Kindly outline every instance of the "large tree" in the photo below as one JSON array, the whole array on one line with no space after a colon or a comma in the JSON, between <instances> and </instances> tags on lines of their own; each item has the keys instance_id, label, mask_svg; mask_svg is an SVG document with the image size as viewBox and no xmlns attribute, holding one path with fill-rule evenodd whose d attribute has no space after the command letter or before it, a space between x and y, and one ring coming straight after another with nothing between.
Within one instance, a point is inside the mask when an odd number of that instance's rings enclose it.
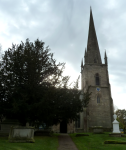
<instances>
[{"instance_id":1,"label":"large tree","mask_svg":"<svg viewBox=\"0 0 126 150\"><path fill-rule=\"evenodd\" d=\"M124 117L126 117L126 110L125 109L121 110L122 109L117 109L115 113L117 116L117 120L119 123L119 127L125 129L126 129L126 123L124 121Z\"/></svg>"},{"instance_id":2,"label":"large tree","mask_svg":"<svg viewBox=\"0 0 126 150\"><path fill-rule=\"evenodd\" d=\"M0 94L2 95L0 99L0 106L1 108L0 113L8 118L17 119L24 125L28 121L34 124L37 121L42 123L46 123L49 126L57 123L64 119L67 121L70 119L76 119L78 112L82 111L83 106L83 102L79 100L79 96L80 92L77 86L78 78L73 88L69 88L68 83L70 77L68 76L63 77L62 75L64 67L65 67L65 63L60 63L56 64L56 60L53 58L53 54L48 51L50 51L49 47L44 48L44 42L37 39L34 43L30 42L28 38L25 43L21 42L21 44L17 45L12 44L12 48L9 48L5 53L0 64L0 81L1 79L0 88Z\"/></svg>"}]
</instances>

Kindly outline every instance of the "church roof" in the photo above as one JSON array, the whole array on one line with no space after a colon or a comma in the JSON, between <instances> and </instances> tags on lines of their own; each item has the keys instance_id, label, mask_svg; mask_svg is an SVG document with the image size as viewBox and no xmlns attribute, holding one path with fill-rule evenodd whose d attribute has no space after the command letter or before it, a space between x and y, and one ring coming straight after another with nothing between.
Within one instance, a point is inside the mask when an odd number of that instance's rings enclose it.
<instances>
[{"instance_id":1,"label":"church roof","mask_svg":"<svg viewBox=\"0 0 126 150\"><path fill-rule=\"evenodd\" d=\"M90 10L90 14L89 27L88 37L87 48L87 54L86 63L96 63L101 64L102 62L101 63L101 58L100 54L99 47L96 34L94 23L92 12L91 8Z\"/></svg>"}]
</instances>

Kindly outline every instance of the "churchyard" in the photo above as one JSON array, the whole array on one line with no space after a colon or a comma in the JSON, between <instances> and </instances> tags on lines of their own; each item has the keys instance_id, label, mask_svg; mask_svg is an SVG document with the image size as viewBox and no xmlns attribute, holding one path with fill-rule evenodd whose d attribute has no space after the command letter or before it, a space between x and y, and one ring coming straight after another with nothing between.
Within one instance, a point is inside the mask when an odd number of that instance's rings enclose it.
<instances>
[{"instance_id":1,"label":"churchyard","mask_svg":"<svg viewBox=\"0 0 126 150\"><path fill-rule=\"evenodd\" d=\"M126 130L126 113L124 109L122 115L118 114L113 115L114 112L113 107L113 101L111 97L111 93L108 72L108 62L106 52L105 53L105 63L102 63L93 19L92 11L90 8L90 18L88 42L84 58L85 65L83 65L83 59L81 64L82 86L80 91L78 88L79 77L71 89L68 85L69 77L67 76L63 77L62 74L65 63L56 64L56 60L52 58L54 54L49 52L49 48L44 49L44 42L37 40L33 43L27 38L25 43L14 45L6 51L4 56L0 64L0 117L0 150L62 150L57 147L64 146L68 148L70 144L73 141L79 150L124 150L126 149L126 135L121 133L119 129L121 128ZM60 133L71 133L73 134L59 136L63 138L58 138ZM106 144L105 142L114 140L116 143ZM39 130L39 125L43 126L43 130ZM68 144L65 144L65 140L67 140ZM67 136L71 142L65 137ZM52 127L56 124L55 128ZM71 126L67 125L71 123ZM89 131L91 127L92 131ZM125 143L118 143L120 142L125 142Z\"/></svg>"},{"instance_id":2,"label":"churchyard","mask_svg":"<svg viewBox=\"0 0 126 150\"><path fill-rule=\"evenodd\" d=\"M126 144L104 144L104 141L109 140L126 141L126 137L109 137L109 133L111 132L104 132L103 134L99 134L87 133L84 134L89 134L89 136L82 136L76 137L76 133L72 134L69 134L73 141L76 145L78 149L79 150L100 150L98 149L107 150L125 150L126 148ZM0 137L0 149L7 150L57 150L59 145L58 142L58 138L59 134L53 134L53 136L36 136L34 137L35 141L35 143L11 143L8 141L8 137Z\"/></svg>"},{"instance_id":3,"label":"churchyard","mask_svg":"<svg viewBox=\"0 0 126 150\"><path fill-rule=\"evenodd\" d=\"M0 145L0 149L8 150L30 150L28 149L35 150L57 150L59 146L58 135L59 137L60 133L55 133L49 132L52 130L44 130L40 129L35 131L34 127L30 127L28 123L27 123L25 127L15 125L17 124L16 120L15 122L11 120L6 120L1 124L1 128ZM76 133L69 134L69 135L79 150L87 149L92 150L96 150L100 149L105 150L109 149L112 150L125 150L126 148L126 134L121 133L119 127L119 122L116 120L118 115L114 114L113 117L114 118L112 132L105 132L102 126L96 126L92 127L92 132ZM125 142L125 143L116 144L110 143L112 144L106 144L105 141L112 141ZM13 126L11 126L11 129L10 129L10 125L12 125L12 124L13 122ZM10 132L9 133L9 128L10 130ZM46 134L49 133L51 134Z\"/></svg>"}]
</instances>

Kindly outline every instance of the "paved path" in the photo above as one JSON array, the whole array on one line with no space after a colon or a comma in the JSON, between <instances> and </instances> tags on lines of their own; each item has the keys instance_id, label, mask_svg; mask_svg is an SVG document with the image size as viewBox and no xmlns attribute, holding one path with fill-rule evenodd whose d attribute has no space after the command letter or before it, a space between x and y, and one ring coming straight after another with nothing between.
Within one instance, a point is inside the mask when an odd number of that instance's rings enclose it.
<instances>
[{"instance_id":1,"label":"paved path","mask_svg":"<svg viewBox=\"0 0 126 150\"><path fill-rule=\"evenodd\" d=\"M60 134L58 138L59 142L59 145L58 150L78 150L76 146L73 142L69 135L67 134Z\"/></svg>"}]
</instances>

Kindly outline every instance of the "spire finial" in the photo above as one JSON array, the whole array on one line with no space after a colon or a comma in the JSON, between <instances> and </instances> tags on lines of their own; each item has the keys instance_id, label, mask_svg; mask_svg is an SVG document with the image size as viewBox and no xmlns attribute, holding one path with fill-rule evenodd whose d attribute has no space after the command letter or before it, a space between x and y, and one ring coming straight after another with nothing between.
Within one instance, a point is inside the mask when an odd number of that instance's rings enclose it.
<instances>
[{"instance_id":1,"label":"spire finial","mask_svg":"<svg viewBox=\"0 0 126 150\"><path fill-rule=\"evenodd\" d=\"M91 5L90 7L90 11L92 11Z\"/></svg>"},{"instance_id":2,"label":"spire finial","mask_svg":"<svg viewBox=\"0 0 126 150\"><path fill-rule=\"evenodd\" d=\"M82 57L81 66L82 68L83 66L83 59Z\"/></svg>"},{"instance_id":3,"label":"spire finial","mask_svg":"<svg viewBox=\"0 0 126 150\"><path fill-rule=\"evenodd\" d=\"M105 58L107 58L106 51L105 49Z\"/></svg>"},{"instance_id":4,"label":"spire finial","mask_svg":"<svg viewBox=\"0 0 126 150\"><path fill-rule=\"evenodd\" d=\"M84 56L86 56L86 49L85 47L85 52Z\"/></svg>"},{"instance_id":5,"label":"spire finial","mask_svg":"<svg viewBox=\"0 0 126 150\"><path fill-rule=\"evenodd\" d=\"M106 56L106 51L105 49L105 54L104 61L105 59L105 64L108 65L107 54Z\"/></svg>"}]
</instances>

